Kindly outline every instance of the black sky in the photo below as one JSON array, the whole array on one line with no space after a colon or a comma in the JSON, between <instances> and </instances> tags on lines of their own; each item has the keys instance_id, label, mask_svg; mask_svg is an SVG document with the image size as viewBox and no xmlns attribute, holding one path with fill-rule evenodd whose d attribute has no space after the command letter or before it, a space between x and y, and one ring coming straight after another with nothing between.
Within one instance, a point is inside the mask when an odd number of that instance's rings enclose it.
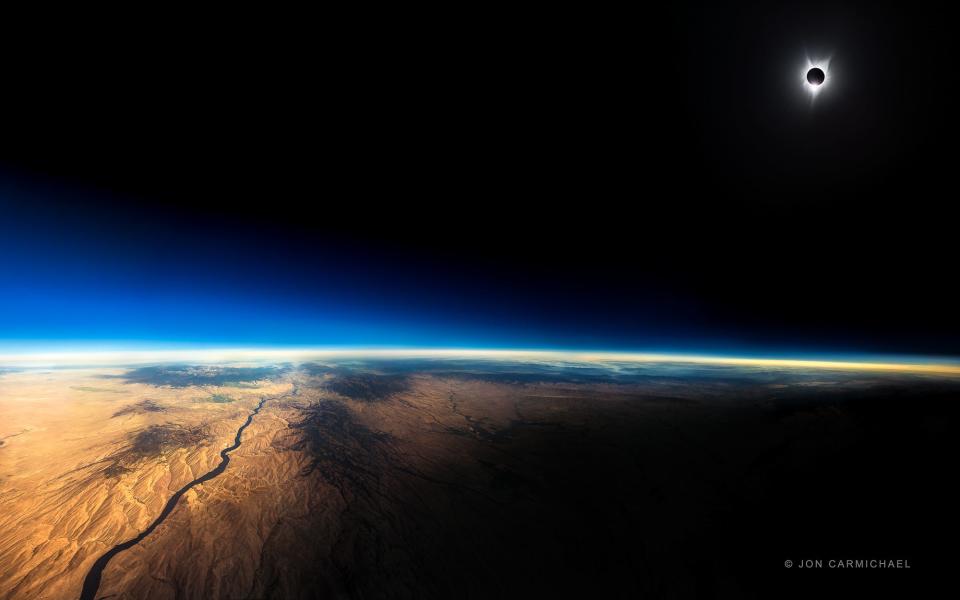
<instances>
[{"instance_id":1,"label":"black sky","mask_svg":"<svg viewBox=\"0 0 960 600\"><path fill-rule=\"evenodd\" d=\"M473 311L504 312L573 333L586 343L641 347L650 335L782 348L960 354L952 168L956 121L950 23L935 6L805 2L687 5L625 13L559 7L365 10L354 12L83 15L97 26L45 19L9 23L0 161L4 178L59 189L45 204L25 208L36 214L158 229L187 246L213 237L226 245L262 246L294 268L323 258L385 273L383 281L414 281L425 296L470 290ZM807 54L831 54L837 84L811 106L801 86L790 83Z\"/></svg>"}]
</instances>

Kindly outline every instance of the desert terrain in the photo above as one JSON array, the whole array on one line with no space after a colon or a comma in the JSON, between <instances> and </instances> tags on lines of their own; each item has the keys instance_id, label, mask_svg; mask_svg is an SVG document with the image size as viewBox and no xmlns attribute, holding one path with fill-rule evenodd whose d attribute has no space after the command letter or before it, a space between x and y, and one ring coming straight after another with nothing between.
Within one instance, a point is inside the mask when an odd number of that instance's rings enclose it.
<instances>
[{"instance_id":1,"label":"desert terrain","mask_svg":"<svg viewBox=\"0 0 960 600\"><path fill-rule=\"evenodd\" d=\"M953 443L946 432L955 422L956 380L923 375L701 368L696 372L666 368L622 375L600 369L391 362L367 364L180 366L10 371L0 377L0 598L277 598L466 598L567 596L626 597L762 596L767 586L783 577L783 559L798 552L869 552L930 562L913 529L940 514L939 472ZM909 498L926 497L927 515L916 514ZM838 513L850 508L843 535L837 535ZM874 521L887 515L882 536ZM95 563L114 549L100 569Z\"/></svg>"}]
</instances>

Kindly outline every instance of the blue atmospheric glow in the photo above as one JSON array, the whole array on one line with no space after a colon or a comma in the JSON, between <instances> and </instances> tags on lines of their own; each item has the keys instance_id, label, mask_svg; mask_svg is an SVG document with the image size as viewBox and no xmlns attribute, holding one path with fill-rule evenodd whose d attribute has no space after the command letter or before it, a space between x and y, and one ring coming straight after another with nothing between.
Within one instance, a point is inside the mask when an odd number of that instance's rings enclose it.
<instances>
[{"instance_id":1,"label":"blue atmospheric glow","mask_svg":"<svg viewBox=\"0 0 960 600\"><path fill-rule=\"evenodd\" d=\"M434 272L415 262L393 262L390 257L370 259L353 248L340 251L334 246L282 246L283 238L232 231L228 222L203 227L177 222L159 226L150 218L123 220L108 214L61 210L46 204L0 181L0 349L8 352L114 347L333 347L519 349L565 350L578 349L695 353L705 355L840 358L863 356L862 349L843 344L783 342L750 338L741 331L695 320L696 314L673 302L655 304L636 297L615 309L590 295L590 290L538 290L532 294L452 268Z\"/></svg>"},{"instance_id":2,"label":"blue atmospheric glow","mask_svg":"<svg viewBox=\"0 0 960 600\"><path fill-rule=\"evenodd\" d=\"M228 222L204 229L174 226L156 226L150 217L128 222L108 214L61 211L33 200L29 193L0 186L0 342L19 345L53 345L75 341L121 343L319 346L480 347L597 347L620 348L655 347L661 349L690 346L686 333L675 328L643 327L643 312L636 312L638 324L625 333L622 322L603 322L601 310L592 313L497 288L453 268L441 275L421 270L417 264L397 264L323 246L316 249L276 248L278 239L233 233Z\"/></svg>"}]
</instances>

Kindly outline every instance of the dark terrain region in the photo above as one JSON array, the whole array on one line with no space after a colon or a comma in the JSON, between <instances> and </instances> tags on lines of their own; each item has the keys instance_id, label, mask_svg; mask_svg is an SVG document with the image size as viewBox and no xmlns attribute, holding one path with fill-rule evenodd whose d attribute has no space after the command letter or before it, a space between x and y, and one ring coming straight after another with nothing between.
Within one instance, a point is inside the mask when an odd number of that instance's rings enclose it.
<instances>
[{"instance_id":1,"label":"dark terrain region","mask_svg":"<svg viewBox=\"0 0 960 600\"><path fill-rule=\"evenodd\" d=\"M350 409L341 402L334 400L323 400L303 408L301 420L290 425L301 434L300 440L291 449L305 451L311 459L301 472L305 475L317 473L328 483L335 486L343 493L363 493L369 501L371 490L364 487L365 479L386 468L392 467L395 459L390 450L390 435L375 431L357 422L352 416Z\"/></svg>"},{"instance_id":2,"label":"dark terrain region","mask_svg":"<svg viewBox=\"0 0 960 600\"><path fill-rule=\"evenodd\" d=\"M298 366L296 370L307 376L320 378L320 382L313 382L320 387L343 397L361 401L376 401L407 390L410 384L409 373L396 371L387 361L357 361L351 366L334 366L308 362Z\"/></svg>"},{"instance_id":3,"label":"dark terrain region","mask_svg":"<svg viewBox=\"0 0 960 600\"><path fill-rule=\"evenodd\" d=\"M179 448L189 448L209 441L211 435L202 427L186 428L173 423L168 423L157 425L153 425L135 432L124 447L113 453L104 460L109 464L101 471L104 477L116 477L131 470L133 466L143 460L156 457Z\"/></svg>"},{"instance_id":4,"label":"dark terrain region","mask_svg":"<svg viewBox=\"0 0 960 600\"><path fill-rule=\"evenodd\" d=\"M728 372L729 377L698 377L693 382L653 376L645 385L590 386L564 380L563 394L535 385L512 385L519 418L500 430L466 416L463 427L424 426L422 441L441 433L472 443L432 464L416 460L405 441L363 424L348 403L332 398L302 407L301 419L291 424L300 441L291 447L309 455L302 477L336 488L344 504L337 530L320 509L264 549L255 594L272 597L294 588L300 597L455 598L590 597L617 598L765 598L815 594L827 585L832 590L917 592L929 589L948 572L949 556L930 544L931 536L953 510L948 479L956 449L958 383L920 377L791 372L740 377ZM785 569L784 561L807 558L878 558L910 560L910 571L805 571ZM392 384L379 388L365 377L356 400L412 410ZM544 381L543 373L525 373L533 381Z\"/></svg>"},{"instance_id":5,"label":"dark terrain region","mask_svg":"<svg viewBox=\"0 0 960 600\"><path fill-rule=\"evenodd\" d=\"M403 374L356 373L352 374L338 374L323 382L322 387L339 395L356 400L370 402L384 399L407 390L410 384L407 376Z\"/></svg>"},{"instance_id":6,"label":"dark terrain region","mask_svg":"<svg viewBox=\"0 0 960 600\"><path fill-rule=\"evenodd\" d=\"M148 399L127 406L115 412L112 417L116 417L134 414L142 414L154 412L165 412L167 409L155 401Z\"/></svg>"}]
</instances>

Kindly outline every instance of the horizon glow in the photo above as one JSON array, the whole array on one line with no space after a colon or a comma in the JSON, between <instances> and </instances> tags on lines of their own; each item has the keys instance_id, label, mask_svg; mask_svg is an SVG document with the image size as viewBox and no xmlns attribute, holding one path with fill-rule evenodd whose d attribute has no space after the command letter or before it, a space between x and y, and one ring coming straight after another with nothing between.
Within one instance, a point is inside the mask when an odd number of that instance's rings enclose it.
<instances>
[{"instance_id":1,"label":"horizon glow","mask_svg":"<svg viewBox=\"0 0 960 600\"><path fill-rule=\"evenodd\" d=\"M97 350L0 354L0 366L33 368L75 366L117 366L174 362L227 363L264 361L300 361L320 359L366 358L385 359L394 358L519 360L549 362L588 363L676 363L703 365L793 369L820 369L909 373L960 376L960 362L944 360L934 362L916 357L917 362L889 362L877 360L824 360L751 356L723 356L715 355L572 350L497 349L411 348L218 348L213 349L149 350Z\"/></svg>"}]
</instances>

